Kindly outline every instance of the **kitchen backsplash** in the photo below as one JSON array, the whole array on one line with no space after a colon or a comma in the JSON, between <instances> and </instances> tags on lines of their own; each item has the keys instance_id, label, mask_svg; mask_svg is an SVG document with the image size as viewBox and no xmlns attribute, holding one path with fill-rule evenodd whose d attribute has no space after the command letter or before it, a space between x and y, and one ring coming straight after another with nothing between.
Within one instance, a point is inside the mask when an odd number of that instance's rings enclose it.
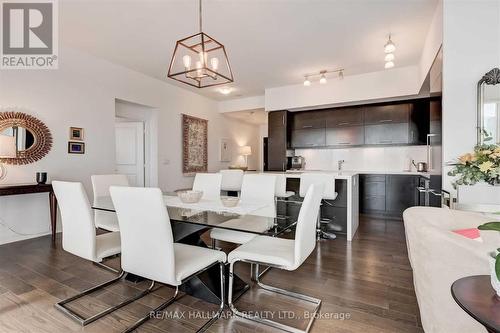
<instances>
[{"instance_id":1,"label":"kitchen backsplash","mask_svg":"<svg viewBox=\"0 0 500 333\"><path fill-rule=\"evenodd\" d=\"M427 150L426 146L399 146L397 147L366 147L343 149L295 149L295 155L305 157L305 170L338 170L338 160L344 160L343 170L404 171L409 170L411 158L417 162L427 162ZM441 151L440 147L433 147L434 164L433 162L434 169L441 166ZM412 166L410 170L414 171L416 167Z\"/></svg>"}]
</instances>

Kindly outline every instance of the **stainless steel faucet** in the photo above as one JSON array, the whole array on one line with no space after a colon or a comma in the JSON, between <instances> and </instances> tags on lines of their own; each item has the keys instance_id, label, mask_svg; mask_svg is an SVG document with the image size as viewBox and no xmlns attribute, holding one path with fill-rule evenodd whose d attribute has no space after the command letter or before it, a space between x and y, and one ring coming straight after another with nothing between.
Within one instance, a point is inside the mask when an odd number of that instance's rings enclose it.
<instances>
[{"instance_id":1,"label":"stainless steel faucet","mask_svg":"<svg viewBox=\"0 0 500 333\"><path fill-rule=\"evenodd\" d=\"M345 160L338 160L338 170L341 171L342 169L343 163L345 163Z\"/></svg>"}]
</instances>

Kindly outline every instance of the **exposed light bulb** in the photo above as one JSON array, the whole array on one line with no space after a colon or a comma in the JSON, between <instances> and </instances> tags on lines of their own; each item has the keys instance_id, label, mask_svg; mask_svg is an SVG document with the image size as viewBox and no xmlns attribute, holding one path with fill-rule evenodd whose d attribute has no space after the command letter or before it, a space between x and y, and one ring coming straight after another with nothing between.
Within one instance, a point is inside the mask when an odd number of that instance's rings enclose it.
<instances>
[{"instance_id":1,"label":"exposed light bulb","mask_svg":"<svg viewBox=\"0 0 500 333\"><path fill-rule=\"evenodd\" d=\"M386 68L384 69L389 69L394 67L394 62L390 61L388 61L389 62L386 62L384 67Z\"/></svg>"},{"instance_id":2,"label":"exposed light bulb","mask_svg":"<svg viewBox=\"0 0 500 333\"><path fill-rule=\"evenodd\" d=\"M196 69L197 67L196 73L198 77L201 77L202 75L202 70L203 66L201 62L202 61L197 61L196 64Z\"/></svg>"},{"instance_id":3,"label":"exposed light bulb","mask_svg":"<svg viewBox=\"0 0 500 333\"><path fill-rule=\"evenodd\" d=\"M395 57L393 53L388 53L387 55L386 53L385 60L387 62L392 61L396 58Z\"/></svg>"},{"instance_id":4,"label":"exposed light bulb","mask_svg":"<svg viewBox=\"0 0 500 333\"><path fill-rule=\"evenodd\" d=\"M386 53L392 53L396 50L396 46L395 45L392 41L391 39L391 35L389 35L389 38L387 42L384 47L385 54Z\"/></svg>"},{"instance_id":5,"label":"exposed light bulb","mask_svg":"<svg viewBox=\"0 0 500 333\"><path fill-rule=\"evenodd\" d=\"M215 58L211 58L211 64L212 70L216 71L218 70L219 62L218 58L214 57Z\"/></svg>"},{"instance_id":6,"label":"exposed light bulb","mask_svg":"<svg viewBox=\"0 0 500 333\"><path fill-rule=\"evenodd\" d=\"M308 76L305 76L305 79L303 83L304 86L309 86L311 85L311 81L309 80Z\"/></svg>"},{"instance_id":7,"label":"exposed light bulb","mask_svg":"<svg viewBox=\"0 0 500 333\"><path fill-rule=\"evenodd\" d=\"M319 79L320 84L326 84L327 82L326 75L323 73L321 76L320 81Z\"/></svg>"},{"instance_id":8,"label":"exposed light bulb","mask_svg":"<svg viewBox=\"0 0 500 333\"><path fill-rule=\"evenodd\" d=\"M191 57L188 55L184 55L186 56L182 56L184 57L182 58L185 69L189 69L191 65Z\"/></svg>"},{"instance_id":9,"label":"exposed light bulb","mask_svg":"<svg viewBox=\"0 0 500 333\"><path fill-rule=\"evenodd\" d=\"M207 63L208 53L206 52L199 52L199 58L203 68L204 67Z\"/></svg>"}]
</instances>

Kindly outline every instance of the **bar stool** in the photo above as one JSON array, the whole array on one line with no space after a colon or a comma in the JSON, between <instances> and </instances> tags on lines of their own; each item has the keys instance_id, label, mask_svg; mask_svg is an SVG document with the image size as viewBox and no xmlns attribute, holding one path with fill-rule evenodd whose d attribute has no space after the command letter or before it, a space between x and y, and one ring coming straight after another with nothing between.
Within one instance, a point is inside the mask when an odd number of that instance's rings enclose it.
<instances>
[{"instance_id":1,"label":"bar stool","mask_svg":"<svg viewBox=\"0 0 500 333\"><path fill-rule=\"evenodd\" d=\"M300 177L300 184L299 193L300 197L304 198L306 194L309 187L313 184L323 184L324 190L322 200L322 205L332 206L330 202L326 201L328 200L332 201L336 199L338 194L335 190L335 179L334 175L325 173L303 173ZM320 210L318 215L317 228L317 240L320 240L321 238L328 239L335 239L336 235L332 233L328 232L322 230L321 224L328 224L330 220L321 218L321 205Z\"/></svg>"}]
</instances>

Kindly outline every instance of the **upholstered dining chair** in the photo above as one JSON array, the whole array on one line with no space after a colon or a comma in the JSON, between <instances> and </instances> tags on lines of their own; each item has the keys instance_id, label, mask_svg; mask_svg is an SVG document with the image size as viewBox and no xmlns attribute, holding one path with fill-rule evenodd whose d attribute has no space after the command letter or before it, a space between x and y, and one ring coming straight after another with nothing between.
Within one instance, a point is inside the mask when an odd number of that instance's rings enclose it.
<instances>
[{"instance_id":1,"label":"upholstered dining chair","mask_svg":"<svg viewBox=\"0 0 500 333\"><path fill-rule=\"evenodd\" d=\"M324 190L322 200L322 204L327 205L331 205L327 200L331 201L336 199L338 194L335 191L335 177L333 174L323 173L301 173L300 178L299 197L305 197L308 189L312 184L323 184ZM328 224L330 220L322 220L321 215L321 205L319 211L317 225L317 238L319 241L322 237L329 239L335 239L336 235L332 233L328 232L322 230L321 223Z\"/></svg>"},{"instance_id":2,"label":"upholstered dining chair","mask_svg":"<svg viewBox=\"0 0 500 333\"><path fill-rule=\"evenodd\" d=\"M240 169L229 169L225 170L220 170L219 172L222 176L221 190L229 192L240 192L244 175L244 171Z\"/></svg>"},{"instance_id":3,"label":"upholstered dining chair","mask_svg":"<svg viewBox=\"0 0 500 333\"><path fill-rule=\"evenodd\" d=\"M126 175L118 174L108 174L104 175L92 175L91 179L93 190L93 201L95 206L99 197L106 197L110 196L109 189L110 186L129 186L129 182ZM94 211L95 226L98 228L110 231L119 231L118 222L115 212L110 212L99 210Z\"/></svg>"},{"instance_id":4,"label":"upholstered dining chair","mask_svg":"<svg viewBox=\"0 0 500 333\"><path fill-rule=\"evenodd\" d=\"M267 224L261 221L276 217L275 196L275 190L276 176L272 175L258 174L246 174L243 178L240 199L241 204L245 202L256 204L261 204L265 206L251 213L251 218L260 221L255 225L258 229L255 232L263 232L270 228ZM209 233L212 240L212 248L216 248L216 241L219 240L238 244L242 244L252 239L257 234L231 230L215 228ZM230 225L237 230L239 226L244 229L249 223L249 219L242 219L232 220L222 223L221 226Z\"/></svg>"},{"instance_id":5,"label":"upholstered dining chair","mask_svg":"<svg viewBox=\"0 0 500 333\"><path fill-rule=\"evenodd\" d=\"M169 216L163 200L162 192L157 188L146 188L116 187L112 186L110 190L113 202L119 220L122 249L121 264L124 271L152 280L152 286L156 281L175 287L175 295L156 308L148 313L124 332L132 332L148 320L151 314L161 311L174 302L178 294L179 285L216 264L220 267L221 304L218 312L206 322L199 331L203 331L211 325L220 315L224 307L225 269L226 253L202 247L183 244L174 242Z\"/></svg>"},{"instance_id":6,"label":"upholstered dining chair","mask_svg":"<svg viewBox=\"0 0 500 333\"><path fill-rule=\"evenodd\" d=\"M304 333L308 331L314 321L315 315L321 304L321 300L316 298L293 292L264 284L260 281L258 271L260 265L264 265L284 270L293 271L300 267L312 252L316 245L316 223L323 194L324 189L322 184L312 184L308 189L299 213L295 234L295 239L285 239L267 236L256 236L251 240L229 253L228 258L230 265L228 299L228 303L231 310L235 315L265 324L290 332L302 332L301 330L275 321L239 311L233 302L233 287L234 267L237 262L245 262L256 266L257 271L256 280L257 284L262 288L269 291L278 293L312 303L315 307L311 316L307 327Z\"/></svg>"},{"instance_id":7,"label":"upholstered dining chair","mask_svg":"<svg viewBox=\"0 0 500 333\"><path fill-rule=\"evenodd\" d=\"M196 173L192 189L196 191L202 191L203 193L202 198L210 200L216 200L220 199L221 191L221 187L222 175L217 173Z\"/></svg>"},{"instance_id":8,"label":"upholstered dining chair","mask_svg":"<svg viewBox=\"0 0 500 333\"><path fill-rule=\"evenodd\" d=\"M74 255L81 257L109 270L114 270L109 267L102 265L101 262L104 258L121 253L120 238L119 232L111 232L95 236L96 232L90 206L87 195L81 183L77 182L73 182L53 181L52 184L60 209L62 221L62 246L64 250ZM69 298L59 302L54 306L59 310L82 325L86 325L122 307L147 294L151 290L146 290L131 298L125 300L118 304L89 317L85 318L68 308L66 304L85 296L118 281L125 276L124 272L120 271L117 277Z\"/></svg>"}]
</instances>

